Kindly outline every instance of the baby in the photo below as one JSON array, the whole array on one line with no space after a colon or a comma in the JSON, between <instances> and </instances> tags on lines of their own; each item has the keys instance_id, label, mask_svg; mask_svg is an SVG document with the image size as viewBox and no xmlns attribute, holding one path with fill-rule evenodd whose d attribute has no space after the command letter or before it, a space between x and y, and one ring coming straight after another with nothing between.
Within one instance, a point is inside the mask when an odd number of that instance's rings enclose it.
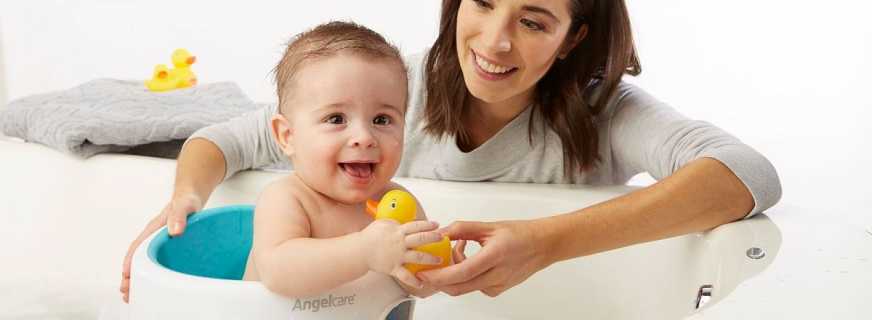
<instances>
[{"instance_id":1,"label":"baby","mask_svg":"<svg viewBox=\"0 0 872 320\"><path fill-rule=\"evenodd\" d=\"M352 23L332 22L300 34L290 43L275 70L279 105L278 112L271 120L271 132L278 146L293 163L294 170L290 175L270 184L258 198L254 220L254 237L244 279L261 281L269 290L287 297L300 297L316 295L363 277L393 277L410 294L423 298L434 293L403 267L403 263L440 264L441 258L409 249L442 239L436 229L438 223L427 221L422 210L418 210L417 220L401 225L392 220L374 220L364 212L366 199L379 199L390 189L404 189L390 180L399 166L403 148L405 115L407 99L407 72L397 49L374 31Z\"/></svg>"}]
</instances>

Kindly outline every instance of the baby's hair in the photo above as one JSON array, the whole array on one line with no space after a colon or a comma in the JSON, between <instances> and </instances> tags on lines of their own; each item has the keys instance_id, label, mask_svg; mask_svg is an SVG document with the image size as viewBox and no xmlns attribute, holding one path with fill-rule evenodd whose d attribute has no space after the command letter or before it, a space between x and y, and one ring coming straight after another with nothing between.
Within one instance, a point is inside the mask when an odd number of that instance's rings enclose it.
<instances>
[{"instance_id":1,"label":"baby's hair","mask_svg":"<svg viewBox=\"0 0 872 320\"><path fill-rule=\"evenodd\" d=\"M278 111L282 114L286 114L283 110L284 106L285 92L294 79L296 73L307 63L320 59L334 56L340 53L347 53L373 60L386 60L396 62L400 67L405 78L407 75L405 65L398 49L378 33L368 28L352 22L335 21L319 25L310 30L298 34L289 41L283 57L273 70L277 91L279 106Z\"/></svg>"}]
</instances>

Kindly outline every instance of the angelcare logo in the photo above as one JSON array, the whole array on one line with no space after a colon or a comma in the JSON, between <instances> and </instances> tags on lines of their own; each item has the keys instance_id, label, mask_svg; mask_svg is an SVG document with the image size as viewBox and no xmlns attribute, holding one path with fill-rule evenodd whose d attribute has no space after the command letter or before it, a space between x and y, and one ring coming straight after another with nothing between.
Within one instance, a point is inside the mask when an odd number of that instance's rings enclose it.
<instances>
[{"instance_id":1,"label":"angelcare logo","mask_svg":"<svg viewBox=\"0 0 872 320\"><path fill-rule=\"evenodd\" d=\"M323 308L327 308L338 307L346 305L353 305L355 302L355 298L356 294L345 296L334 296L331 294L326 297L307 300L296 299L294 306L292 311L304 311L308 310L312 312L317 312Z\"/></svg>"}]
</instances>

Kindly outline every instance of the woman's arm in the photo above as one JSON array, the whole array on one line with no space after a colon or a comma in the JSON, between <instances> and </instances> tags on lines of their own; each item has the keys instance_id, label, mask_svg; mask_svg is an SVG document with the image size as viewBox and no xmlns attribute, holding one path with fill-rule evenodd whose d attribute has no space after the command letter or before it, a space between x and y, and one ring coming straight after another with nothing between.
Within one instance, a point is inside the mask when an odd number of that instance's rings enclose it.
<instances>
[{"instance_id":1,"label":"woman's arm","mask_svg":"<svg viewBox=\"0 0 872 320\"><path fill-rule=\"evenodd\" d=\"M444 230L453 239L465 239L482 243L482 250L461 264L418 274L425 283L451 295L459 295L478 290L493 297L522 282L530 276L556 262L641 243L709 229L744 217L753 208L753 200L748 190L732 172L717 160L704 158L693 162L656 184L596 205L565 214L533 220L489 223L467 222L455 222Z\"/></svg>"},{"instance_id":2,"label":"woman's arm","mask_svg":"<svg viewBox=\"0 0 872 320\"><path fill-rule=\"evenodd\" d=\"M523 281L529 276L555 262L631 245L709 229L763 211L776 203L781 195L780 183L774 168L766 158L734 137L708 123L688 119L634 86L623 83L602 116L609 121L600 122L607 149L604 166L620 180L640 172L648 172L660 181L656 184L612 200L566 214L536 220L489 223L456 222L447 228L447 233L454 239L464 239L482 242L482 250L462 264L423 274L424 281L450 294L461 294L476 290L494 296Z\"/></svg>"},{"instance_id":3,"label":"woman's arm","mask_svg":"<svg viewBox=\"0 0 872 320\"><path fill-rule=\"evenodd\" d=\"M683 168L698 160L708 158L715 159L731 173L731 178L737 178L753 198L752 208L747 211L745 217L764 211L778 202L781 196L781 185L775 168L764 156L729 133L708 122L691 119L637 87L623 82L602 116L609 121L600 124L605 129L600 131L608 148L609 168L616 173L615 180L622 182L637 173L646 172L659 181L677 173ZM726 183L726 177L714 177L724 180L717 180Z\"/></svg>"},{"instance_id":4,"label":"woman's arm","mask_svg":"<svg viewBox=\"0 0 872 320\"><path fill-rule=\"evenodd\" d=\"M225 162L224 179L228 178L240 171L260 167L271 164L284 164L289 165L287 158L281 151L272 136L270 126L271 118L276 112L276 107L273 103L251 112L225 122L206 127L194 133L190 139L202 138L210 141L215 144L223 155Z\"/></svg>"},{"instance_id":5,"label":"woman's arm","mask_svg":"<svg viewBox=\"0 0 872 320\"><path fill-rule=\"evenodd\" d=\"M172 198L157 216L152 219L130 245L123 262L122 277L120 288L123 301L129 301L130 271L133 254L140 244L153 233L168 224L169 228L169 235L176 236L183 232L186 225L186 218L191 213L201 210L211 193L222 180L225 166L224 158L217 146L205 139L194 139L189 141L184 145L177 162L175 185Z\"/></svg>"},{"instance_id":6,"label":"woman's arm","mask_svg":"<svg viewBox=\"0 0 872 320\"><path fill-rule=\"evenodd\" d=\"M216 124L199 130L192 135L182 148L177 163L175 184L172 197L162 211L149 222L129 247L123 263L122 278L120 289L123 300L127 303L130 284L130 265L133 254L142 241L163 226L168 225L170 235L176 236L184 232L187 215L202 209L211 194L220 182L240 170L261 166L269 163L282 161L268 130L268 120L275 108L268 106L223 123Z\"/></svg>"},{"instance_id":7,"label":"woman's arm","mask_svg":"<svg viewBox=\"0 0 872 320\"><path fill-rule=\"evenodd\" d=\"M754 206L753 198L747 188L728 168L718 161L710 158L703 158L692 162L668 177L650 186L611 200L573 212L542 219L532 222L544 237L539 242L545 249L546 256L544 260L546 264L627 246L711 229L743 218Z\"/></svg>"},{"instance_id":8,"label":"woman's arm","mask_svg":"<svg viewBox=\"0 0 872 320\"><path fill-rule=\"evenodd\" d=\"M225 179L239 171L284 161L269 132L269 119L275 111L274 106L267 106L225 122L203 128L194 133L185 144L178 159L173 199L184 197L195 197L200 200L201 206L206 203L213 190ZM170 235L177 235L183 233L187 215L191 213L183 210L170 210L167 217Z\"/></svg>"},{"instance_id":9,"label":"woman's arm","mask_svg":"<svg viewBox=\"0 0 872 320\"><path fill-rule=\"evenodd\" d=\"M193 211L202 210L202 205L206 203L212 192L223 180L225 169L225 160L222 152L215 144L208 140L200 138L196 138L186 142L177 161L176 175L174 184L173 199L189 196L198 198L200 206ZM186 216L191 213L177 210L170 210L167 214L167 222L169 234L174 236L182 233L186 223Z\"/></svg>"}]
</instances>

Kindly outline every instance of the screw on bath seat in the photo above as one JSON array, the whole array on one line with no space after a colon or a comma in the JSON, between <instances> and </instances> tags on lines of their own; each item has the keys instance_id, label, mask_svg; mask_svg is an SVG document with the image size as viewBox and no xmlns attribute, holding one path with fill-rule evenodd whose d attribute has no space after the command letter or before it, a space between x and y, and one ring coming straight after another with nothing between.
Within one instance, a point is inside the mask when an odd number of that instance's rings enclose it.
<instances>
[{"instance_id":1,"label":"screw on bath seat","mask_svg":"<svg viewBox=\"0 0 872 320\"><path fill-rule=\"evenodd\" d=\"M746 255L750 258L756 260L764 258L766 255L765 251L763 249L755 247L752 247L746 251Z\"/></svg>"}]
</instances>

